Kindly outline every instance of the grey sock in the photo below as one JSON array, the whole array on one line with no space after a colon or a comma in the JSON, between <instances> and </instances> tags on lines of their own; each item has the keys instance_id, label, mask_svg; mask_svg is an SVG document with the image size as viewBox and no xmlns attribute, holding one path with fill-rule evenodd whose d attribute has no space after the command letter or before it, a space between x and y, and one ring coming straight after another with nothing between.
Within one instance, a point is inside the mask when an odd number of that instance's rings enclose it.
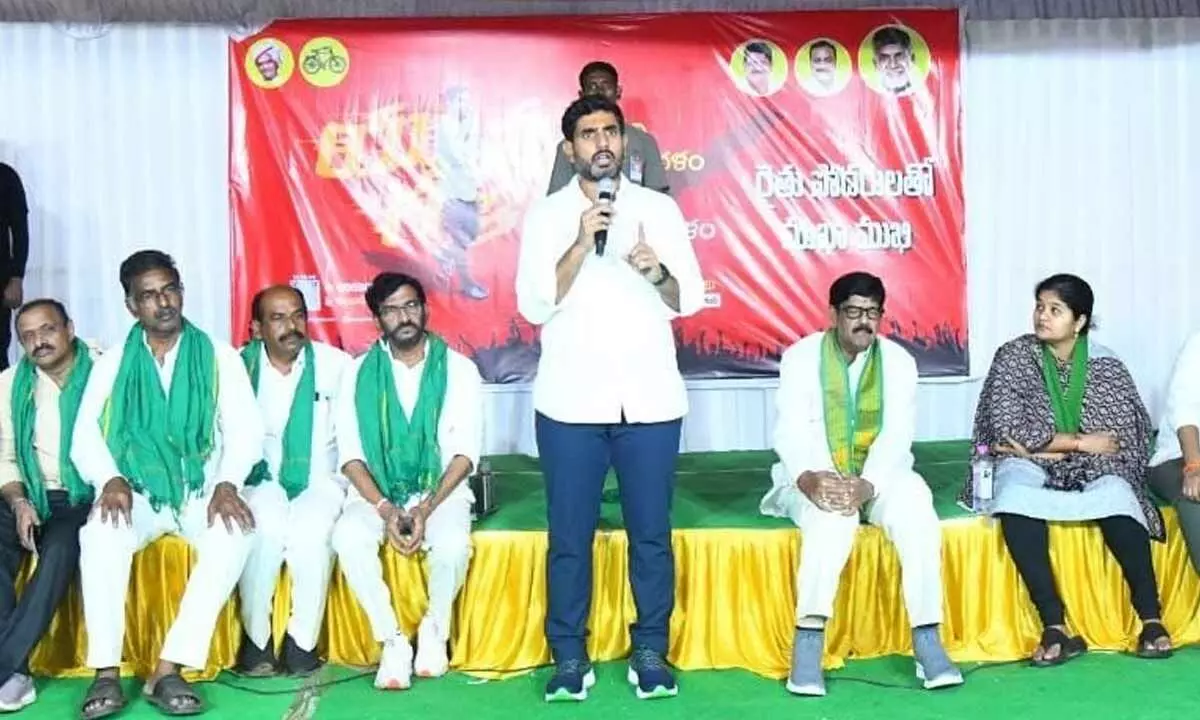
<instances>
[{"instance_id":1,"label":"grey sock","mask_svg":"<svg viewBox=\"0 0 1200 720\"><path fill-rule=\"evenodd\" d=\"M794 637L789 685L796 688L818 688L824 693L824 679L821 663L823 653L825 637L823 629L797 628Z\"/></svg>"},{"instance_id":2,"label":"grey sock","mask_svg":"<svg viewBox=\"0 0 1200 720\"><path fill-rule=\"evenodd\" d=\"M913 635L914 658L921 666L927 679L934 678L949 672L956 672L956 668L944 649L939 636L938 626L932 625L914 628Z\"/></svg>"}]
</instances>

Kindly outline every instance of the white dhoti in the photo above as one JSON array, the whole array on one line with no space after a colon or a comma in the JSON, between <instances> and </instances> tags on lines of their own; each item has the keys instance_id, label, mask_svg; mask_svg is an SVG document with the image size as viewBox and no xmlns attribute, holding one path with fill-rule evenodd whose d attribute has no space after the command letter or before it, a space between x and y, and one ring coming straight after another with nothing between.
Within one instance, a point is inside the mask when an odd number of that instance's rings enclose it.
<instances>
[{"instance_id":1,"label":"white dhoti","mask_svg":"<svg viewBox=\"0 0 1200 720\"><path fill-rule=\"evenodd\" d=\"M165 534L180 534L199 555L191 572L178 613L168 632L159 658L189 668L203 669L206 665L216 621L242 573L251 544L252 535L244 534L235 523L231 533L218 518L210 528L207 515L210 497L206 495L186 501L177 521L170 507L155 511L141 494L134 493L131 511L131 527L122 521L102 523L99 510L95 508L80 534L80 563L81 585L88 641L87 666L98 669L119 666L125 634L125 609L133 554Z\"/></svg>"},{"instance_id":2,"label":"white dhoti","mask_svg":"<svg viewBox=\"0 0 1200 720\"><path fill-rule=\"evenodd\" d=\"M343 511L334 528L332 544L346 580L368 617L376 640L383 643L394 637L399 630L390 590L384 581L379 549L385 540L385 526L376 509L351 488ZM427 553L429 568L429 604L427 616L447 639L452 615L453 604L465 580L471 552L470 536L472 495L465 481L435 509L426 522L422 549ZM410 508L418 502L415 498L406 507Z\"/></svg>"},{"instance_id":3,"label":"white dhoti","mask_svg":"<svg viewBox=\"0 0 1200 720\"><path fill-rule=\"evenodd\" d=\"M933 508L931 492L922 478L913 471L899 473L881 483L876 498L867 505L867 521L881 528L896 548L902 569L902 590L912 627L942 623L941 541L940 522ZM797 596L796 620L798 626L804 618L832 616L841 574L852 551L860 521L858 513L848 516L821 510L796 488L794 480L785 477L782 465L777 463L772 469L773 489L764 497L760 509L765 514L789 518L801 529L802 535L796 592Z\"/></svg>"},{"instance_id":4,"label":"white dhoti","mask_svg":"<svg viewBox=\"0 0 1200 720\"><path fill-rule=\"evenodd\" d=\"M274 596L281 567L286 560L292 585L292 608L287 631L300 649L311 652L316 646L324 615L333 560L331 537L344 500L343 491L333 479L321 482L313 482L291 502L278 482L272 481L244 489L244 495L255 519L256 529L249 556L239 582L242 621L248 635L257 648L266 648L271 638L271 618Z\"/></svg>"}]
</instances>

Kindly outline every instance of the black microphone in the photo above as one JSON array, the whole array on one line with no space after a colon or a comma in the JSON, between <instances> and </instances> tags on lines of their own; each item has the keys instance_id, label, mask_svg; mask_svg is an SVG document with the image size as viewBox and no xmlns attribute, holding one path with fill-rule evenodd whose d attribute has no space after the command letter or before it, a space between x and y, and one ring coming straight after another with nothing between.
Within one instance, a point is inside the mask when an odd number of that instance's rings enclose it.
<instances>
[{"instance_id":1,"label":"black microphone","mask_svg":"<svg viewBox=\"0 0 1200 720\"><path fill-rule=\"evenodd\" d=\"M603 177L598 182L598 202L609 204L615 199L615 181L610 177ZM595 245L597 256L603 256L604 255L608 231L607 229L600 229L595 234Z\"/></svg>"}]
</instances>

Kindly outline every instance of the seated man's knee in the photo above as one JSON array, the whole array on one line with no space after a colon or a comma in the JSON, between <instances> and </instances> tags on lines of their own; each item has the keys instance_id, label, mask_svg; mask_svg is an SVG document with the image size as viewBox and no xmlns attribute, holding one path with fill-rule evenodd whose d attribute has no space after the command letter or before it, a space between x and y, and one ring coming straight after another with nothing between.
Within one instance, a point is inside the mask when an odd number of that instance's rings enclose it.
<instances>
[{"instance_id":1,"label":"seated man's knee","mask_svg":"<svg viewBox=\"0 0 1200 720\"><path fill-rule=\"evenodd\" d=\"M888 501L901 505L909 509L933 512L933 497L932 492L927 483L919 476L913 476L909 480L900 483L888 493L896 496L889 497Z\"/></svg>"},{"instance_id":2,"label":"seated man's knee","mask_svg":"<svg viewBox=\"0 0 1200 720\"><path fill-rule=\"evenodd\" d=\"M334 552L332 528L315 528L308 532L300 527L293 527L288 530L285 540L285 551L287 556L299 559L314 558Z\"/></svg>"},{"instance_id":3,"label":"seated man's knee","mask_svg":"<svg viewBox=\"0 0 1200 720\"><path fill-rule=\"evenodd\" d=\"M106 553L126 553L132 556L136 546L136 537L132 527L128 526L123 519L102 521L97 513L79 530L79 541L81 553L97 552Z\"/></svg>"},{"instance_id":4,"label":"seated man's knee","mask_svg":"<svg viewBox=\"0 0 1200 720\"><path fill-rule=\"evenodd\" d=\"M367 551L378 552L378 538L359 522L344 516L334 525L331 535L330 543L337 556L360 554Z\"/></svg>"},{"instance_id":5,"label":"seated man's knee","mask_svg":"<svg viewBox=\"0 0 1200 720\"><path fill-rule=\"evenodd\" d=\"M219 519L211 525L205 528L198 539L197 546L202 554L206 551L234 557L248 552L255 541L258 532L257 528L250 532L243 531L239 525L233 523L232 529L226 527L224 523Z\"/></svg>"},{"instance_id":6,"label":"seated man's knee","mask_svg":"<svg viewBox=\"0 0 1200 720\"><path fill-rule=\"evenodd\" d=\"M802 526L802 530L826 535L839 536L853 535L857 532L860 522L858 513L847 515L836 512L817 509L806 514Z\"/></svg>"},{"instance_id":7,"label":"seated man's knee","mask_svg":"<svg viewBox=\"0 0 1200 720\"><path fill-rule=\"evenodd\" d=\"M823 511L809 513L805 518L805 522L801 526L801 551L812 550L827 552L837 548L848 549L853 547L859 526L858 515L849 516Z\"/></svg>"},{"instance_id":8,"label":"seated man's knee","mask_svg":"<svg viewBox=\"0 0 1200 720\"><path fill-rule=\"evenodd\" d=\"M428 554L430 564L457 566L469 562L472 548L469 536L465 536L461 538L449 539L440 539L438 543L431 544Z\"/></svg>"}]
</instances>

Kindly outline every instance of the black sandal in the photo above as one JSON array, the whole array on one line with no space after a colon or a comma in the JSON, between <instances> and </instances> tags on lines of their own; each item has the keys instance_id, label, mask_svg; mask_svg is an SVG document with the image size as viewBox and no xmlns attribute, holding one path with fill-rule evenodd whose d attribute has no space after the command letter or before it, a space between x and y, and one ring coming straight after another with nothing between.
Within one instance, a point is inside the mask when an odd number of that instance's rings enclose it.
<instances>
[{"instance_id":1,"label":"black sandal","mask_svg":"<svg viewBox=\"0 0 1200 720\"><path fill-rule=\"evenodd\" d=\"M1059 654L1051 659L1041 659L1031 658L1031 664L1036 667L1049 667L1061 665L1087 651L1087 644L1080 636L1069 637L1063 632L1056 628L1047 628L1043 631L1039 645L1044 654L1055 645L1059 646Z\"/></svg>"},{"instance_id":2,"label":"black sandal","mask_svg":"<svg viewBox=\"0 0 1200 720\"><path fill-rule=\"evenodd\" d=\"M143 691L144 697L162 713L169 716L187 716L201 714L206 709L202 700L189 683L182 678L178 673L171 673L160 678L155 684L153 691L148 693ZM182 706L175 704L182 700L192 700L189 704Z\"/></svg>"},{"instance_id":3,"label":"black sandal","mask_svg":"<svg viewBox=\"0 0 1200 720\"><path fill-rule=\"evenodd\" d=\"M80 709L80 717L84 720L97 720L117 714L126 707L127 702L120 684L119 678L110 676L101 676L95 678L88 690Z\"/></svg>"},{"instance_id":4,"label":"black sandal","mask_svg":"<svg viewBox=\"0 0 1200 720\"><path fill-rule=\"evenodd\" d=\"M1173 656L1174 647L1162 650L1156 646L1157 640L1166 637L1169 641L1170 637L1162 623L1158 621L1145 622L1138 638L1137 656L1146 659L1163 659Z\"/></svg>"}]
</instances>

